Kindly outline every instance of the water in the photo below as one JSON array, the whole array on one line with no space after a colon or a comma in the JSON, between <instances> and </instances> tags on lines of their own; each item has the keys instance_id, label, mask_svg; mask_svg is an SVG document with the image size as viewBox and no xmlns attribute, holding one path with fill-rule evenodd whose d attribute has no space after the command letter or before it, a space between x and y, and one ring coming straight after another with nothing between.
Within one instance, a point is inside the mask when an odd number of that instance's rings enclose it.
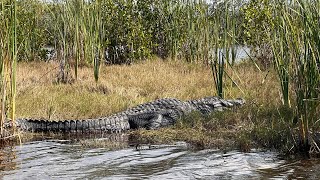
<instances>
[{"instance_id":1,"label":"water","mask_svg":"<svg viewBox=\"0 0 320 180\"><path fill-rule=\"evenodd\" d=\"M243 61L244 60L248 59L250 55L250 48L246 46L236 46L235 48L236 52L235 57L235 63L238 63ZM225 49L218 49L218 58L220 63L222 59L223 58L225 62L226 60L226 54ZM230 48L229 53L229 60L231 63L232 59L232 53ZM214 50L211 51L211 52L211 53L214 58L215 54Z\"/></svg>"},{"instance_id":2,"label":"water","mask_svg":"<svg viewBox=\"0 0 320 180\"><path fill-rule=\"evenodd\" d=\"M139 150L134 147L126 146L128 147L113 150L103 147L93 147L89 148L81 144L81 142L74 142L55 140L48 140L44 141L38 141L28 142L21 146L7 147L0 150L0 179L317 179L320 175L320 160L284 160L273 152L259 152L243 153L235 151L224 153L218 150L209 150L193 151L189 149L185 143L179 143L174 146L158 146L149 148L145 147Z\"/></svg>"}]
</instances>

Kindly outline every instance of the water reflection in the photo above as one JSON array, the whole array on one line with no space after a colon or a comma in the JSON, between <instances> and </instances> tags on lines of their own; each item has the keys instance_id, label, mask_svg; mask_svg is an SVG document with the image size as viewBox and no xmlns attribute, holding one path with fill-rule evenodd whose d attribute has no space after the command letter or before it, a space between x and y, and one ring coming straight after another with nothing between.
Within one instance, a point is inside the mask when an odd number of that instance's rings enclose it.
<instances>
[{"instance_id":1,"label":"water reflection","mask_svg":"<svg viewBox=\"0 0 320 180\"><path fill-rule=\"evenodd\" d=\"M285 179L283 178L290 179L319 179L320 175L320 160L318 159L298 159L294 160L289 160L274 168L268 169L262 169L259 171L262 177L269 177L270 174L275 176L272 176L273 179Z\"/></svg>"},{"instance_id":2,"label":"water reflection","mask_svg":"<svg viewBox=\"0 0 320 180\"><path fill-rule=\"evenodd\" d=\"M17 158L16 151L15 147L10 145L0 148L0 172L3 171L8 171L13 170L17 168L17 163L16 165L15 159ZM1 173L0 176L1 178Z\"/></svg>"},{"instance_id":3,"label":"water reflection","mask_svg":"<svg viewBox=\"0 0 320 180\"><path fill-rule=\"evenodd\" d=\"M278 157L276 153L270 152L260 152L242 153L235 151L226 153L216 150L191 151L185 143L180 143L174 146L152 146L152 148L143 148L139 150L133 147L126 146L116 150L110 150L110 148L94 146L90 148L79 141L76 142L56 140L48 140L44 141L37 141L25 143L23 146L8 147L0 150L1 154L1 161L0 178L7 179L96 179L187 179L259 179L263 178L274 179L289 179L306 178L311 179L319 177L320 164L318 160L284 160ZM105 142L107 145L111 140ZM102 143L103 139L97 142Z\"/></svg>"}]
</instances>

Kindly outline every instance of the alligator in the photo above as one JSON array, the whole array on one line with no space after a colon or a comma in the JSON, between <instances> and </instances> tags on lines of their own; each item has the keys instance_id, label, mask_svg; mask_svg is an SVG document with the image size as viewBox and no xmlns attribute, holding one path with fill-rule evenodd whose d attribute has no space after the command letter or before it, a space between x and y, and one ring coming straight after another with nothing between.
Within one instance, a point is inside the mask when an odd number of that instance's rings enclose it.
<instances>
[{"instance_id":1,"label":"alligator","mask_svg":"<svg viewBox=\"0 0 320 180\"><path fill-rule=\"evenodd\" d=\"M242 105L246 102L240 98L239 99L227 100L215 96L211 97L207 97L199 99L184 101L174 98L165 98L142 104L118 113L109 116L92 119L71 120L55 121L44 119L36 119L24 118L16 119L15 126L22 131L39 132L50 132L73 133L86 133L101 132L118 133L134 129L142 128L151 129L155 129L172 125L181 117L190 113L193 111L197 111L204 115L207 115L212 112L217 111L221 111L236 106ZM6 128L12 127L13 123L6 123Z\"/></svg>"}]
</instances>

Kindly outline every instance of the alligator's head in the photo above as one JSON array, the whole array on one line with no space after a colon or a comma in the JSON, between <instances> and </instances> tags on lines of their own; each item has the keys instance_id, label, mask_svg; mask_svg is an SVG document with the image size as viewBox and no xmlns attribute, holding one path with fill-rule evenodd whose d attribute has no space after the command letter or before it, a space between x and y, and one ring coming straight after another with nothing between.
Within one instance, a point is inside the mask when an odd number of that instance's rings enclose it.
<instances>
[{"instance_id":1,"label":"alligator's head","mask_svg":"<svg viewBox=\"0 0 320 180\"><path fill-rule=\"evenodd\" d=\"M209 113L213 111L221 111L226 108L229 108L235 106L239 106L245 104L245 100L240 98L231 100L226 100L219 97L213 96L209 97L207 97L200 99L195 100L191 100L192 104L194 104L197 108L199 110L203 113Z\"/></svg>"},{"instance_id":2,"label":"alligator's head","mask_svg":"<svg viewBox=\"0 0 320 180\"><path fill-rule=\"evenodd\" d=\"M245 104L246 102L244 99L240 98L235 98L237 99L234 99L226 100L231 103L235 106L240 106Z\"/></svg>"},{"instance_id":3,"label":"alligator's head","mask_svg":"<svg viewBox=\"0 0 320 180\"><path fill-rule=\"evenodd\" d=\"M218 106L218 104L219 104L224 107L231 107L239 105L241 105L245 104L245 100L241 98L226 100L219 97L213 96L209 96L211 97L207 97L200 99L200 102L209 106L213 106L214 107Z\"/></svg>"}]
</instances>

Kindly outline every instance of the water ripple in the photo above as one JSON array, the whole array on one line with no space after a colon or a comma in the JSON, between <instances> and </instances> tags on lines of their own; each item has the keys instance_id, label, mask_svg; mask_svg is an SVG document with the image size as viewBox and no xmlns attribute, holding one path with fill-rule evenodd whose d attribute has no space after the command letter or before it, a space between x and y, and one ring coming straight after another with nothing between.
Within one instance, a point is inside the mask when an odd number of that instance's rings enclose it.
<instances>
[{"instance_id":1,"label":"water ripple","mask_svg":"<svg viewBox=\"0 0 320 180\"><path fill-rule=\"evenodd\" d=\"M138 150L134 148L129 148L112 151L105 148L83 148L80 143L68 143L60 141L35 141L11 148L5 148L0 150L0 179L259 179L263 178L274 179L281 179L316 178L320 175L319 171L320 165L318 160L302 160L288 161L278 158L276 153L270 152L260 152L242 153L235 151L226 153L216 150L191 151L183 146L159 146L158 148Z\"/></svg>"}]
</instances>

